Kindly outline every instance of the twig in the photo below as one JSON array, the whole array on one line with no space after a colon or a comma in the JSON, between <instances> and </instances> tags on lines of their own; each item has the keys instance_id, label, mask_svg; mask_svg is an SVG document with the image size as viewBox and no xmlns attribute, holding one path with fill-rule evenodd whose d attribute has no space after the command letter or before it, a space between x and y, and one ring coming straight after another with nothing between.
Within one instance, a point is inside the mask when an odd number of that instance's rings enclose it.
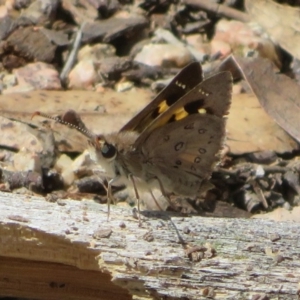
<instances>
[{"instance_id":1,"label":"twig","mask_svg":"<svg viewBox=\"0 0 300 300\"><path fill-rule=\"evenodd\" d=\"M74 64L75 60L77 56L78 50L81 44L82 37L82 33L85 25L86 25L86 22L84 22L79 29L77 33L76 37L74 41L73 47L63 68L60 75L60 78L62 82L65 82L66 78L68 75L71 69Z\"/></svg>"},{"instance_id":2,"label":"twig","mask_svg":"<svg viewBox=\"0 0 300 300\"><path fill-rule=\"evenodd\" d=\"M258 184L256 180L253 180L251 183L252 186L260 202L261 202L265 209L267 209L269 206L265 197L262 191L262 190Z\"/></svg>"}]
</instances>

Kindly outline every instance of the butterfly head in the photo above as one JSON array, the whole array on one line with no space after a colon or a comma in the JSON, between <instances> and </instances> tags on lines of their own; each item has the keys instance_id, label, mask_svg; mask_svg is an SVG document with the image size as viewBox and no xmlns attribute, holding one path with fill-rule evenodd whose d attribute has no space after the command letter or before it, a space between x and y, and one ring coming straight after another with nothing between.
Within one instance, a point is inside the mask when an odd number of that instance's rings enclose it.
<instances>
[{"instance_id":1,"label":"butterfly head","mask_svg":"<svg viewBox=\"0 0 300 300\"><path fill-rule=\"evenodd\" d=\"M114 160L117 154L117 150L115 146L107 141L103 135L97 135L89 141L91 147L92 146L95 150L94 152L98 155L96 156L100 158L96 160L102 159L100 160L105 160L109 161Z\"/></svg>"},{"instance_id":2,"label":"butterfly head","mask_svg":"<svg viewBox=\"0 0 300 300\"><path fill-rule=\"evenodd\" d=\"M84 123L76 112L72 110L69 110L62 115L55 117L49 115L41 112L35 112L32 117L37 116L41 116L46 118L55 120L57 122L75 129L84 135L88 138L89 150L90 156L93 161L97 164L101 165L105 169L107 173L115 174L114 169L115 169L114 162L117 155L117 149L114 144L110 142L102 135L97 135L88 130Z\"/></svg>"},{"instance_id":3,"label":"butterfly head","mask_svg":"<svg viewBox=\"0 0 300 300\"><path fill-rule=\"evenodd\" d=\"M105 169L106 173L111 176L115 176L115 159L117 155L117 149L113 144L108 142L103 135L95 135L94 137L89 140L89 151L91 159L98 165L102 165L100 166Z\"/></svg>"}]
</instances>

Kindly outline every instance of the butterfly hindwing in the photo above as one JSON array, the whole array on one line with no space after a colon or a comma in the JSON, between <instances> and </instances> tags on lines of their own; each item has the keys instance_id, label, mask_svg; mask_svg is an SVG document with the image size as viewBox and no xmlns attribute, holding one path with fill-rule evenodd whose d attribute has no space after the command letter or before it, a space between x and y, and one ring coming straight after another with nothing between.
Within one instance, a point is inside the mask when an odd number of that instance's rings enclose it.
<instances>
[{"instance_id":1,"label":"butterfly hindwing","mask_svg":"<svg viewBox=\"0 0 300 300\"><path fill-rule=\"evenodd\" d=\"M195 87L198 83L202 81L202 70L199 63L193 62L186 67L177 74L168 86L165 87L148 105L135 116L126 124L122 128L120 131L132 131L143 132L146 127L155 119L167 109L175 103L184 95L189 91Z\"/></svg>"},{"instance_id":2,"label":"butterfly hindwing","mask_svg":"<svg viewBox=\"0 0 300 300\"><path fill-rule=\"evenodd\" d=\"M188 183L193 183L197 182L199 184L210 176L212 168L218 160L217 154L221 148L223 142L225 126L225 119L211 115L207 115L204 119L196 115L192 115L183 120L167 124L153 131L141 148L141 150L144 160L147 164L147 170L153 177L157 177L164 183L166 191L168 188L166 182L171 181L173 186L168 189L180 194L187 195L196 193ZM182 185L184 181L188 185Z\"/></svg>"}]
</instances>

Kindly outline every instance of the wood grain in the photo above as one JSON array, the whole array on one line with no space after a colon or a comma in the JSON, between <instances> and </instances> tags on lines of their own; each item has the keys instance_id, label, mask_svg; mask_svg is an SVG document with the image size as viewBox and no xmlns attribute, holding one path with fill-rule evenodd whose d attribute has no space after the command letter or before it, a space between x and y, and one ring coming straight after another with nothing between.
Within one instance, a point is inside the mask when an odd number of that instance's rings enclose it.
<instances>
[{"instance_id":1,"label":"wood grain","mask_svg":"<svg viewBox=\"0 0 300 300\"><path fill-rule=\"evenodd\" d=\"M115 206L111 213L111 220L107 223L106 206L87 201L62 200L57 203L49 203L42 198L0 193L0 255L2 263L0 269L0 295L20 296L24 295L39 299L58 299L98 299L106 291L107 299L114 299L117 292L111 285L122 287L119 299L127 299L129 293L136 299L157 299L164 297L171 299L206 299L204 295L211 291L215 294L214 299L248 299L254 295L266 293L272 299L297 299L298 285L300 274L300 231L299 224L285 222L277 223L269 220L247 219L231 219L177 216L160 212L144 212L142 227L138 227L138 220L133 218L131 210ZM46 294L47 288L34 288L37 284L37 275L40 271L41 276L40 281L45 286L60 286L51 290L51 294ZM76 286L79 279L78 291L84 291L84 297L78 292L78 298L70 297L75 291L67 286ZM111 282L104 278L105 274L110 274ZM75 277L67 275L74 270ZM40 270L49 269L49 273ZM93 276L98 279L89 280ZM101 280L106 283L101 285Z\"/></svg>"}]
</instances>

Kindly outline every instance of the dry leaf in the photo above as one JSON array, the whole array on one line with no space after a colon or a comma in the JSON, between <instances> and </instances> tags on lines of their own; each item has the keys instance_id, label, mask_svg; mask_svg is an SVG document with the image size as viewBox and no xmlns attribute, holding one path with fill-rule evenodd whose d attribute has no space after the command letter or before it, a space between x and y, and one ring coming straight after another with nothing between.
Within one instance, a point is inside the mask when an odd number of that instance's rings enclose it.
<instances>
[{"instance_id":1,"label":"dry leaf","mask_svg":"<svg viewBox=\"0 0 300 300\"><path fill-rule=\"evenodd\" d=\"M290 152L298 147L297 143L279 126L271 119L261 106L255 95L251 94L240 94L236 95L233 95L232 103L227 124L227 132L228 132L226 144L230 147L230 152L234 154L240 154L266 150L274 150L279 153Z\"/></svg>"},{"instance_id":2,"label":"dry leaf","mask_svg":"<svg viewBox=\"0 0 300 300\"><path fill-rule=\"evenodd\" d=\"M245 3L248 12L252 20L259 24L269 35L274 42L278 43L281 47L294 56L298 59L300 59L300 21L299 17L300 13L300 9L298 8L279 4L272 0L246 0Z\"/></svg>"},{"instance_id":3,"label":"dry leaf","mask_svg":"<svg viewBox=\"0 0 300 300\"><path fill-rule=\"evenodd\" d=\"M257 97L261 105L270 117L277 122L279 126L280 126L300 143L300 101L299 97L300 93L300 86L290 78L285 75L276 73L273 65L269 60L260 58L248 59L233 57L250 86Z\"/></svg>"}]
</instances>

